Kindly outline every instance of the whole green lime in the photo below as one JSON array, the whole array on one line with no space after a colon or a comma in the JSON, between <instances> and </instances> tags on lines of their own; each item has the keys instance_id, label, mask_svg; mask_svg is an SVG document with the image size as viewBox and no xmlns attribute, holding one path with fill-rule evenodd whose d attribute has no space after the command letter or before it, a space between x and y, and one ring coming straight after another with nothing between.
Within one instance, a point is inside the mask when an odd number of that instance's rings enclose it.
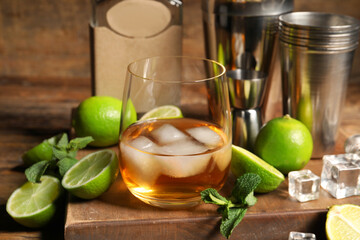
<instances>
[{"instance_id":1,"label":"whole green lime","mask_svg":"<svg viewBox=\"0 0 360 240\"><path fill-rule=\"evenodd\" d=\"M122 109L122 101L112 97L106 96L93 96L82 101L78 107L72 122L76 136L80 137L91 136L95 139L88 145L98 147L106 147L118 143L121 113ZM130 100L127 104L127 109L124 120L124 124L127 126L136 121L136 111Z\"/></svg>"},{"instance_id":2,"label":"whole green lime","mask_svg":"<svg viewBox=\"0 0 360 240\"><path fill-rule=\"evenodd\" d=\"M301 122L292 118L288 115L283 116L285 117L281 117L270 120L267 124L262 127L256 139L254 149L254 153L284 174L290 173L288 172L302 169L308 162L310 160L313 148L313 143L311 134L306 126Z\"/></svg>"}]
</instances>

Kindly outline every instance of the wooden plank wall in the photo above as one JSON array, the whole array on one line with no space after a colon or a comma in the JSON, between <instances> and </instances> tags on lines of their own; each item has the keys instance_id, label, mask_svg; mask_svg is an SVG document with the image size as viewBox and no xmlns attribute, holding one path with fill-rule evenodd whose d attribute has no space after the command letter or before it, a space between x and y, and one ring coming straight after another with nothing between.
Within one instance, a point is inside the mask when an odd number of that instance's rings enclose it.
<instances>
[{"instance_id":1,"label":"wooden plank wall","mask_svg":"<svg viewBox=\"0 0 360 240\"><path fill-rule=\"evenodd\" d=\"M89 23L91 7L90 0L0 0L0 77L16 77L83 78L90 78L88 22ZM201 0L184 0L184 55L204 56L201 15ZM360 0L295 0L295 11L320 11L346 14L360 19ZM352 75L352 80L360 80L360 50L357 50Z\"/></svg>"}]
</instances>

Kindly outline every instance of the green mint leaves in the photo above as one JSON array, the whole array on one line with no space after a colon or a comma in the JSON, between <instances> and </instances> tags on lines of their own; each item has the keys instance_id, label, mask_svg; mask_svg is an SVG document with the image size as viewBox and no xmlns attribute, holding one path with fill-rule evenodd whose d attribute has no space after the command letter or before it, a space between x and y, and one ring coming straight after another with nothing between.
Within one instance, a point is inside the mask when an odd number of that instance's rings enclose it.
<instances>
[{"instance_id":1,"label":"green mint leaves","mask_svg":"<svg viewBox=\"0 0 360 240\"><path fill-rule=\"evenodd\" d=\"M42 175L47 171L52 172L59 173L62 177L66 172L66 171L72 167L77 161L75 158L78 150L88 146L86 145L94 140L92 137L88 137L76 138L69 141L66 133L64 133L53 137L54 141L48 141L51 145L52 149L52 159L49 161L45 160L37 162L25 170L25 174L28 180L29 181L34 183L39 182Z\"/></svg>"},{"instance_id":2,"label":"green mint leaves","mask_svg":"<svg viewBox=\"0 0 360 240\"><path fill-rule=\"evenodd\" d=\"M254 191L261 181L261 179L259 175L251 173L247 173L242 176L238 178L233 189L232 193L228 199L222 196L214 189L210 188L205 190L201 192L201 197L204 202L218 205L219 207L217 211L222 214L222 219L220 227L220 232L224 237L229 238L233 230L241 221L245 215L248 207L252 206L256 203L257 199L254 195Z\"/></svg>"}]
</instances>

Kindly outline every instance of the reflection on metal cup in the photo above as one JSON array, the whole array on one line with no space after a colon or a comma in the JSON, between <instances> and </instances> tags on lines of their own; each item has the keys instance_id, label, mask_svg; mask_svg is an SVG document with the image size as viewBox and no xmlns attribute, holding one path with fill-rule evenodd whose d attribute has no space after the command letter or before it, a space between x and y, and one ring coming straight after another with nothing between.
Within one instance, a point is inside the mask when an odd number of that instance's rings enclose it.
<instances>
[{"instance_id":1,"label":"reflection on metal cup","mask_svg":"<svg viewBox=\"0 0 360 240\"><path fill-rule=\"evenodd\" d=\"M288 114L293 117L303 122L308 128L312 134L314 144L313 157L318 158L326 154L332 153L336 138L337 131L341 115L341 109L345 99L348 78L351 71L351 67L355 50L357 48L359 36L359 24L357 20L347 16L323 13L309 12L295 12L280 16L279 20L279 33L282 73L283 107L284 114Z\"/></svg>"},{"instance_id":2,"label":"reflection on metal cup","mask_svg":"<svg viewBox=\"0 0 360 240\"><path fill-rule=\"evenodd\" d=\"M284 13L292 11L293 7L293 0L279 0L281 1L265 0L256 1L246 0L237 2L225 0L202 0L202 5L206 52L207 58L215 60L219 62L225 66L227 70L240 69L244 69L261 71L269 74L273 54L276 40L276 36L278 29L278 16Z\"/></svg>"},{"instance_id":3,"label":"reflection on metal cup","mask_svg":"<svg viewBox=\"0 0 360 240\"><path fill-rule=\"evenodd\" d=\"M222 0L202 0L203 24L206 53L207 58L215 60L225 66L228 71L238 71L239 69L253 71L261 72L266 75L267 81L271 81L271 74L273 66L272 61L276 52L278 27L278 18L281 14L293 11L294 0L259 0L255 1L251 0L234 1ZM236 134L234 134L233 143L240 146L247 146L247 139L253 139L246 136L251 132L256 138L257 131L257 127L253 128L248 125L257 126L262 123L259 109L255 110L254 104L260 106L261 104L253 102L253 97L248 98L238 94L234 99L233 95L231 99L234 109L234 128ZM266 88L262 94L256 94L257 97L261 96L257 101L264 101L266 105L269 88ZM239 87L243 82L239 81L235 81L233 87ZM261 108L262 115L265 108Z\"/></svg>"},{"instance_id":4,"label":"reflection on metal cup","mask_svg":"<svg viewBox=\"0 0 360 240\"><path fill-rule=\"evenodd\" d=\"M232 113L233 117L233 144L247 149L252 150L258 133L262 125L263 121L261 113L261 108L263 103L267 82L267 77L265 73L256 71L237 69L236 70L228 71L227 76L229 84L230 98L231 105L233 109Z\"/></svg>"}]
</instances>

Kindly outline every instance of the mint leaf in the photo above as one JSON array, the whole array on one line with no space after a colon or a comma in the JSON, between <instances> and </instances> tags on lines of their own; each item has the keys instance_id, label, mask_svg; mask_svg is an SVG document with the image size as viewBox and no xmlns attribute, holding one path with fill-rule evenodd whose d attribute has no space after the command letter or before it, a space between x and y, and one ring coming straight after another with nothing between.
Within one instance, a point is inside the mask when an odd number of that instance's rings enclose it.
<instances>
[{"instance_id":1,"label":"mint leaf","mask_svg":"<svg viewBox=\"0 0 360 240\"><path fill-rule=\"evenodd\" d=\"M65 149L67 147L68 143L69 143L67 134L65 133L63 133L57 143L56 146L61 149Z\"/></svg>"},{"instance_id":2,"label":"mint leaf","mask_svg":"<svg viewBox=\"0 0 360 240\"><path fill-rule=\"evenodd\" d=\"M25 170L25 173L27 180L33 183L37 183L41 181L40 180L41 177L45 172L50 165L52 163L49 161L43 160L45 161L41 161L34 164Z\"/></svg>"},{"instance_id":3,"label":"mint leaf","mask_svg":"<svg viewBox=\"0 0 360 240\"><path fill-rule=\"evenodd\" d=\"M74 158L69 158L67 157L62 159L57 162L57 166L59 167L59 172L61 176L64 176L67 171L75 164L79 161Z\"/></svg>"},{"instance_id":4,"label":"mint leaf","mask_svg":"<svg viewBox=\"0 0 360 240\"><path fill-rule=\"evenodd\" d=\"M55 156L55 158L59 160L60 159L62 159L68 156L68 154L66 150L64 149L62 149L57 146L56 146L52 148L53 152L53 156Z\"/></svg>"},{"instance_id":5,"label":"mint leaf","mask_svg":"<svg viewBox=\"0 0 360 240\"><path fill-rule=\"evenodd\" d=\"M256 203L257 199L254 195L254 191L256 187L257 187L261 180L260 176L252 173L248 173L238 178L232 191L229 199L222 196L214 189L210 188L205 190L201 192L201 197L204 202L219 205L217 212L222 214L222 219L220 227L220 232L224 237L229 238L233 230L242 220L246 212L248 207L252 206Z\"/></svg>"},{"instance_id":6,"label":"mint leaf","mask_svg":"<svg viewBox=\"0 0 360 240\"><path fill-rule=\"evenodd\" d=\"M215 189L210 188L201 192L201 199L206 203L210 203L218 205L226 205L228 202L228 200L219 194Z\"/></svg>"},{"instance_id":7,"label":"mint leaf","mask_svg":"<svg viewBox=\"0 0 360 240\"><path fill-rule=\"evenodd\" d=\"M25 174L28 180L34 183L39 182L42 175L46 173L48 174L52 174L59 177L64 175L68 169L72 167L77 161L75 158L78 150L86 147L88 143L89 143L95 140L91 137L85 137L72 139L69 143L68 135L66 133L62 133L45 140L44 141L52 147L52 159L49 161L41 161L34 164L25 170Z\"/></svg>"},{"instance_id":8,"label":"mint leaf","mask_svg":"<svg viewBox=\"0 0 360 240\"><path fill-rule=\"evenodd\" d=\"M247 198L249 194L253 194L253 192L260 183L262 178L258 175L253 173L246 173L238 178L233 189L231 194L231 198L233 202L238 203L247 204L246 198Z\"/></svg>"},{"instance_id":9,"label":"mint leaf","mask_svg":"<svg viewBox=\"0 0 360 240\"><path fill-rule=\"evenodd\" d=\"M246 208L230 208L224 213L220 227L220 231L222 235L226 237L228 239L230 236L233 230L241 221L245 215L245 214L247 210Z\"/></svg>"},{"instance_id":10,"label":"mint leaf","mask_svg":"<svg viewBox=\"0 0 360 240\"><path fill-rule=\"evenodd\" d=\"M76 138L71 140L68 145L67 147L68 151L76 151L85 147L91 142L94 141L93 137L89 136L88 137Z\"/></svg>"}]
</instances>

